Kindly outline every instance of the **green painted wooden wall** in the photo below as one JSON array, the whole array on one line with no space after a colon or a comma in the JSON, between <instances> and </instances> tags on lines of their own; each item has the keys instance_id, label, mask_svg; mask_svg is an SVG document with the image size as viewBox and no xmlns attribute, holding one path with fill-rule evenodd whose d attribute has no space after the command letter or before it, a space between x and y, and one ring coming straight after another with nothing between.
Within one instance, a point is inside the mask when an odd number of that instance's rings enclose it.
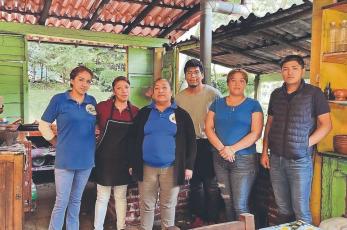
<instances>
[{"instance_id":1,"label":"green painted wooden wall","mask_svg":"<svg viewBox=\"0 0 347 230\"><path fill-rule=\"evenodd\" d=\"M5 107L4 113L0 116L5 117L9 117L9 121L15 121L17 116L25 120L27 116L28 85L27 68L26 41L23 35L0 34L0 95L4 97Z\"/></svg>"},{"instance_id":2,"label":"green painted wooden wall","mask_svg":"<svg viewBox=\"0 0 347 230\"><path fill-rule=\"evenodd\" d=\"M137 106L141 108L146 105L150 102L150 98L145 96L146 91L151 87L153 81L154 71L154 49L134 48L128 48L128 76L131 83L131 92L130 101Z\"/></svg>"}]
</instances>

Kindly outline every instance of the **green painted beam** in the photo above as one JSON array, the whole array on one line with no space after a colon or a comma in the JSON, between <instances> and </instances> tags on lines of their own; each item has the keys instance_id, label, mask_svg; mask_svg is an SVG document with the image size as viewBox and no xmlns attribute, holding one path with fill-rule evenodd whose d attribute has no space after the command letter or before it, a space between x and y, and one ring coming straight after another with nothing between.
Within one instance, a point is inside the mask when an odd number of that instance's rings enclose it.
<instances>
[{"instance_id":1,"label":"green painted beam","mask_svg":"<svg viewBox=\"0 0 347 230\"><path fill-rule=\"evenodd\" d=\"M88 31L84 30L68 29L64 28L50 27L38 25L32 25L20 23L6 22L0 22L0 33L11 33L25 35L34 35L54 37L95 42L110 44L119 45L129 46L146 47L161 47L170 40L161 38L156 38L135 36L102 32Z\"/></svg>"}]
</instances>

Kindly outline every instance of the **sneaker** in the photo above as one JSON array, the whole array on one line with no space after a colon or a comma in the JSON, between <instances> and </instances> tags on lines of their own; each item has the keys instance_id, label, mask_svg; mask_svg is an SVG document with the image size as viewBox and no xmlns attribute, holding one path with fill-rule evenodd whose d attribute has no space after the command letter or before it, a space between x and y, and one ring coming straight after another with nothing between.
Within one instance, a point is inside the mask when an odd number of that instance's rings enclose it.
<instances>
[{"instance_id":1,"label":"sneaker","mask_svg":"<svg viewBox=\"0 0 347 230\"><path fill-rule=\"evenodd\" d=\"M197 217L195 217L195 218L192 223L191 223L189 228L196 228L204 226L204 222L201 218Z\"/></svg>"}]
</instances>

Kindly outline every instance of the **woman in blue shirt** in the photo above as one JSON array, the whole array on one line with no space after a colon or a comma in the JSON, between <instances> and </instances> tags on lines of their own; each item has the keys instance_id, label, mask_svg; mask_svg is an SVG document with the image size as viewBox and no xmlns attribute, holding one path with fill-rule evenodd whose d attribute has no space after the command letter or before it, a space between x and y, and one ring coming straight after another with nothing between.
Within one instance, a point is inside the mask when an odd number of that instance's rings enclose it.
<instances>
[{"instance_id":1,"label":"woman in blue shirt","mask_svg":"<svg viewBox=\"0 0 347 230\"><path fill-rule=\"evenodd\" d=\"M188 113L171 100L172 92L169 81L165 79L159 78L154 82L153 93L152 97L153 101L150 105L144 107L138 112L133 125L130 145L131 149L130 163L131 163L133 177L139 181L140 205L141 224L140 229L145 230L152 230L154 219L156 203L159 191L161 223L162 229L166 229L175 225L175 209L180 186L192 178L196 152L196 143L193 123Z\"/></svg>"},{"instance_id":2,"label":"woman in blue shirt","mask_svg":"<svg viewBox=\"0 0 347 230\"><path fill-rule=\"evenodd\" d=\"M86 94L91 84L93 72L84 66L80 66L73 69L70 74L70 82L71 90L53 96L40 121L39 128L44 138L56 147L55 169L56 201L51 216L49 227L50 230L55 230L62 229L64 222L65 212L67 209L66 218L66 230L75 230L79 229L79 214L82 194L89 177L91 170L94 165L95 137L96 109L95 111L96 102L95 98ZM50 126L55 120L57 124L57 137L52 131Z\"/></svg>"},{"instance_id":3,"label":"woman in blue shirt","mask_svg":"<svg viewBox=\"0 0 347 230\"><path fill-rule=\"evenodd\" d=\"M206 125L205 129L207 137L215 149L214 160L215 171L217 179L226 208L226 216L228 221L235 220L242 213L249 212L248 203L248 198L258 170L258 163L255 143L261 136L263 124L263 115L261 107L258 101L246 97L244 93L248 80L247 73L241 69L236 69L229 72L227 78L227 83L229 91L229 96L215 100L211 105L206 120Z\"/></svg>"}]
</instances>

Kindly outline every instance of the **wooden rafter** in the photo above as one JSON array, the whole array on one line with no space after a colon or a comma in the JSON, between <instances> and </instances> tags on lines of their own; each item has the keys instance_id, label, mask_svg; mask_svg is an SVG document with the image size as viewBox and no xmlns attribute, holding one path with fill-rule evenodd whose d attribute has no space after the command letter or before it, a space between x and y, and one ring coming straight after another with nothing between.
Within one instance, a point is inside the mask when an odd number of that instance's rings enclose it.
<instances>
[{"instance_id":1,"label":"wooden rafter","mask_svg":"<svg viewBox=\"0 0 347 230\"><path fill-rule=\"evenodd\" d=\"M39 19L38 22L41 25L45 25L46 19L47 19L49 14L49 10L51 6L52 2L52 0L45 0L44 3L43 9L42 11Z\"/></svg>"},{"instance_id":2,"label":"wooden rafter","mask_svg":"<svg viewBox=\"0 0 347 230\"><path fill-rule=\"evenodd\" d=\"M189 10L195 6L182 6L176 5L166 4L162 2L156 5L159 7L172 9ZM143 5L147 5L151 3L152 2L147 1L135 0L115 0L118 2L124 2L138 4Z\"/></svg>"},{"instance_id":3,"label":"wooden rafter","mask_svg":"<svg viewBox=\"0 0 347 230\"><path fill-rule=\"evenodd\" d=\"M83 28L83 29L88 30L90 29L97 20L99 17L105 5L106 6L109 2L111 0L102 0L96 9L91 18Z\"/></svg>"},{"instance_id":4,"label":"wooden rafter","mask_svg":"<svg viewBox=\"0 0 347 230\"><path fill-rule=\"evenodd\" d=\"M122 33L124 34L128 34L141 22L154 7L157 6L160 1L161 0L152 0L152 2L146 7L145 8L130 24L126 27Z\"/></svg>"},{"instance_id":5,"label":"wooden rafter","mask_svg":"<svg viewBox=\"0 0 347 230\"><path fill-rule=\"evenodd\" d=\"M163 38L165 37L178 27L186 20L194 14L198 12L200 9L200 3L199 3L189 10L183 15L175 21L173 23L169 28L161 32L158 37Z\"/></svg>"}]
</instances>

